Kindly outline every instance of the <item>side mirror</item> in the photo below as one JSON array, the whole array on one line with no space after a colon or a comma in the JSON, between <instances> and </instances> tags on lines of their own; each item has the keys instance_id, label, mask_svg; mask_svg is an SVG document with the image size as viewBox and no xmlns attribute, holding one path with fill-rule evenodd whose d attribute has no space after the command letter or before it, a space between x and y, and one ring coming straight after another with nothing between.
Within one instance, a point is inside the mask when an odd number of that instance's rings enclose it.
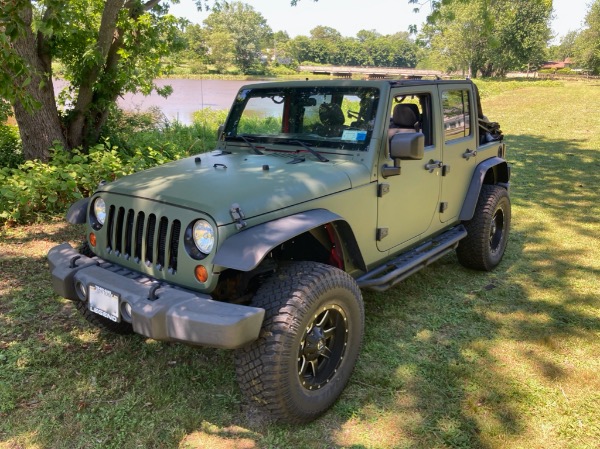
<instances>
[{"instance_id":1,"label":"side mirror","mask_svg":"<svg viewBox=\"0 0 600 449\"><path fill-rule=\"evenodd\" d=\"M225 126L224 124L220 124L217 131L217 141L218 141L222 140L222 136L224 132Z\"/></svg>"},{"instance_id":2,"label":"side mirror","mask_svg":"<svg viewBox=\"0 0 600 449\"><path fill-rule=\"evenodd\" d=\"M397 133L391 138L390 145L390 157L395 160L397 159L404 160L422 160L424 157L424 134L419 132L413 133Z\"/></svg>"}]
</instances>

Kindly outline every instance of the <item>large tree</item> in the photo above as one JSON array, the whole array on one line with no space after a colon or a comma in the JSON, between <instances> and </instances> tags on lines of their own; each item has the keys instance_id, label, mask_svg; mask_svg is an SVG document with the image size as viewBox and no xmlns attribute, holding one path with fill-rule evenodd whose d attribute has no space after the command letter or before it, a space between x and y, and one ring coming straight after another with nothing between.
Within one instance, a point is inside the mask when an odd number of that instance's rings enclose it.
<instances>
[{"instance_id":1,"label":"large tree","mask_svg":"<svg viewBox=\"0 0 600 449\"><path fill-rule=\"evenodd\" d=\"M559 44L550 46L547 50L547 61L563 61L568 58L572 58L575 56L576 48L576 43L580 32L574 31L569 31L568 33L561 37Z\"/></svg>"},{"instance_id":2,"label":"large tree","mask_svg":"<svg viewBox=\"0 0 600 449\"><path fill-rule=\"evenodd\" d=\"M456 0L437 4L423 31L422 36L431 52L431 59L435 61L441 69L453 71L462 71L476 77L479 72L484 76L502 76L509 70L518 70L538 64L543 60L545 48L550 37L551 0Z\"/></svg>"},{"instance_id":3,"label":"large tree","mask_svg":"<svg viewBox=\"0 0 600 449\"><path fill-rule=\"evenodd\" d=\"M220 39L213 39L208 43L210 56L222 60L222 51L233 52L233 61L242 73L248 73L254 69L260 61L261 49L269 45L272 40L272 30L267 24L266 19L249 5L240 2L226 3L214 5L212 12L203 22L208 35L212 36L218 34L229 43L225 45Z\"/></svg>"},{"instance_id":4,"label":"large tree","mask_svg":"<svg viewBox=\"0 0 600 449\"><path fill-rule=\"evenodd\" d=\"M585 26L576 39L575 48L575 56L578 64L595 74L600 74L600 0L595 0L591 5L585 19Z\"/></svg>"},{"instance_id":5,"label":"large tree","mask_svg":"<svg viewBox=\"0 0 600 449\"><path fill-rule=\"evenodd\" d=\"M168 14L168 3L157 0L71 0L67 2L55 0L0 0L0 96L12 103L23 143L24 156L28 159L48 160L50 148L56 141L66 149L91 144L97 140L110 108L121 94L128 91L150 92L155 87L152 81L164 71L161 61L177 44L178 19ZM60 116L54 94L53 77L53 64L59 60L64 70L63 76L71 83L64 111ZM159 92L166 94L168 89Z\"/></svg>"}]
</instances>

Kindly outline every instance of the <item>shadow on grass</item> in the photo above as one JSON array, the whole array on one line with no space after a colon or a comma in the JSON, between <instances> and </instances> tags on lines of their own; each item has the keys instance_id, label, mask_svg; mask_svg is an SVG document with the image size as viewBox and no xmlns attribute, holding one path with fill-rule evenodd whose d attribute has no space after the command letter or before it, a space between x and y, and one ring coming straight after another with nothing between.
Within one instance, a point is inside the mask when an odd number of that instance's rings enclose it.
<instances>
[{"instance_id":1,"label":"shadow on grass","mask_svg":"<svg viewBox=\"0 0 600 449\"><path fill-rule=\"evenodd\" d=\"M443 447L491 448L527 433L528 415L524 411L534 399L523 375L511 373L513 359L498 349L498 343L543 345L551 351L557 341L573 337L592 338L600 331L600 319L584 309L598 303L595 294L583 294L573 288L573 278L598 276L598 270L577 262L578 249L560 248L547 235L547 227L567 223L579 243L598 237L590 225L598 222L595 176L600 166L595 152L581 150L579 141L547 141L526 136L509 138L514 167L512 202L524 215L513 215L513 235L504 261L493 273L478 273L461 268L452 254L386 293L364 292L367 316L365 344L355 373L342 397L324 417L307 426L289 427L255 422L239 396L229 352L148 341L138 336L119 337L100 333L86 325L68 301L58 299L51 290L44 258L27 256L1 261L0 346L0 441L23 446L54 447L169 447L420 448ZM530 350L526 345L517 357L529 360L547 381L568 380L571 373L544 352ZM59 228L30 236L8 238L4 241L16 250L43 237L57 243L76 237ZM524 219L528 205L542 205L550 218L547 223ZM556 291L561 301L532 298L531 291Z\"/></svg>"},{"instance_id":2,"label":"shadow on grass","mask_svg":"<svg viewBox=\"0 0 600 449\"><path fill-rule=\"evenodd\" d=\"M577 279L592 281L600 277L599 269L581 262L581 248L557 247L558 242L547 235L549 226L566 226L579 247L598 241L599 202L596 177L600 164L596 152L582 150L578 141L554 141L516 135L509 144L514 164L512 186L512 204L522 209L532 205L542 206L550 219L541 223L514 215L511 241L503 263L493 273L477 273L460 268L454 255L445 257L433 267L414 276L395 288L383 294L365 293L367 331L365 347L345 400L336 405L337 413L346 413L352 422L368 422L382 415L397 415L387 430L402 437L395 447L447 447L486 448L497 447L528 432L530 412L525 412L536 399L526 384L532 379L510 372L515 359L534 366L532 377L539 375L548 382L569 381L572 373L559 364L551 354L561 342L574 337L594 340L600 330L600 317L584 310L598 305L598 290L583 294L573 287ZM533 297L531 292L548 292L559 300ZM500 346L524 348L520 354L507 354ZM545 346L547 351L530 350L535 345Z\"/></svg>"}]
</instances>

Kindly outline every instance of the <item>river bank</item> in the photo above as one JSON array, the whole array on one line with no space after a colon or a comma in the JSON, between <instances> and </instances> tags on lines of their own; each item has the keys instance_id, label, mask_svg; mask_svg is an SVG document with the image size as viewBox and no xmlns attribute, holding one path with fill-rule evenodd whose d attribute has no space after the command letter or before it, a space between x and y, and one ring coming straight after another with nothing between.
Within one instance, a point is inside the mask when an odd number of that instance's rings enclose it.
<instances>
[{"instance_id":1,"label":"river bank","mask_svg":"<svg viewBox=\"0 0 600 449\"><path fill-rule=\"evenodd\" d=\"M169 85L173 88L172 94L166 98L162 97L154 92L147 96L140 93L134 94L128 93L119 98L118 103L119 107L125 110L142 112L157 107L170 121L177 121L183 124L188 125L192 123L193 113L201 109L208 108L215 110L229 109L238 90L242 86L251 82L259 82L261 81L235 80L187 79L156 79L156 84L161 87ZM57 95L68 83L64 80L54 80L54 88Z\"/></svg>"}]
</instances>

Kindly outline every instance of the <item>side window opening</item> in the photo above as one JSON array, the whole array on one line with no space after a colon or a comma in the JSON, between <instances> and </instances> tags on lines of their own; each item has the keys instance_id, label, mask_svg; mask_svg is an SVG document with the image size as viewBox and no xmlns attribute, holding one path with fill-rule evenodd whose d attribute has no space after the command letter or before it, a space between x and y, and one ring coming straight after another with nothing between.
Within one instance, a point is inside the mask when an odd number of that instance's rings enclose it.
<instances>
[{"instance_id":1,"label":"side window opening","mask_svg":"<svg viewBox=\"0 0 600 449\"><path fill-rule=\"evenodd\" d=\"M444 123L444 129L445 141L448 142L466 137L471 135L470 100L469 92L466 90L450 90L443 93L442 99L443 103Z\"/></svg>"},{"instance_id":2,"label":"side window opening","mask_svg":"<svg viewBox=\"0 0 600 449\"><path fill-rule=\"evenodd\" d=\"M393 98L390 108L390 121L388 135L389 139L395 134L399 132L422 132L425 137L425 146L429 146L433 144L433 136L431 98L430 94L426 93L418 94L400 95Z\"/></svg>"}]
</instances>

